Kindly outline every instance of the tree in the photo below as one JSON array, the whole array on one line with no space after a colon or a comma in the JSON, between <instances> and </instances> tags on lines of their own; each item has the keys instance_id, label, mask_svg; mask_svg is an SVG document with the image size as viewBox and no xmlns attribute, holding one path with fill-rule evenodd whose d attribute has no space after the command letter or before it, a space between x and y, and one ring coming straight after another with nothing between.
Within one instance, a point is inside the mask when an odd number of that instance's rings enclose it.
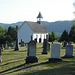
<instances>
[{"instance_id":1,"label":"tree","mask_svg":"<svg viewBox=\"0 0 75 75\"><path fill-rule=\"evenodd\" d=\"M17 33L16 28L14 28L10 26L9 27L7 32L8 33L6 34L10 36L12 40L11 41L17 40L16 39L17 35L16 31Z\"/></svg>"},{"instance_id":2,"label":"tree","mask_svg":"<svg viewBox=\"0 0 75 75\"><path fill-rule=\"evenodd\" d=\"M51 41L53 42L54 41L56 37L55 38L55 33L53 31L51 34Z\"/></svg>"},{"instance_id":3,"label":"tree","mask_svg":"<svg viewBox=\"0 0 75 75\"><path fill-rule=\"evenodd\" d=\"M67 31L65 29L60 38L60 41L67 41L68 43L69 39L69 36Z\"/></svg>"},{"instance_id":4,"label":"tree","mask_svg":"<svg viewBox=\"0 0 75 75\"><path fill-rule=\"evenodd\" d=\"M72 25L69 35L70 39L71 42L72 40L75 44L75 25Z\"/></svg>"},{"instance_id":5,"label":"tree","mask_svg":"<svg viewBox=\"0 0 75 75\"><path fill-rule=\"evenodd\" d=\"M52 42L51 34L49 34L49 42Z\"/></svg>"}]
</instances>

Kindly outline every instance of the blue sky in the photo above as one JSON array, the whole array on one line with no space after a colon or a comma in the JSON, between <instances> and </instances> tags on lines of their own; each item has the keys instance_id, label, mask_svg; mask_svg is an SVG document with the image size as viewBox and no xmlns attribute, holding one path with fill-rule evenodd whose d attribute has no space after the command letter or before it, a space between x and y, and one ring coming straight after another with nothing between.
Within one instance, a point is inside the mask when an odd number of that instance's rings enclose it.
<instances>
[{"instance_id":1,"label":"blue sky","mask_svg":"<svg viewBox=\"0 0 75 75\"><path fill-rule=\"evenodd\" d=\"M43 21L47 21L51 22L61 20L73 20L74 16L73 14L75 7L74 9L73 4L74 0L0 0L0 23L14 23L20 21L35 21L36 23L37 19L36 18L39 12L40 11L43 17Z\"/></svg>"}]
</instances>

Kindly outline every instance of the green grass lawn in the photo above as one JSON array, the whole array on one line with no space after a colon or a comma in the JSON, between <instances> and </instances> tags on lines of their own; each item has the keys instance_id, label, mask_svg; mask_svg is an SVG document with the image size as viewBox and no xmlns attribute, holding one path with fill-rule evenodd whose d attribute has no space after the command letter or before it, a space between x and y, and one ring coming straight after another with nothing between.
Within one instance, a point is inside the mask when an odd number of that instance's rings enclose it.
<instances>
[{"instance_id":1,"label":"green grass lawn","mask_svg":"<svg viewBox=\"0 0 75 75\"><path fill-rule=\"evenodd\" d=\"M73 49L74 51L73 52L74 58L64 58L62 62L50 63L49 64L48 60L50 57L51 53L50 51L47 55L43 55L41 54L42 50L42 44L38 43L37 44L36 55L38 58L38 62L36 63L25 64L25 60L27 55L27 47L20 47L20 50L18 51L14 51L14 49L11 49L11 48L7 50L2 51L2 61L4 62L0 63L0 75L75 75L75 44L72 45L74 45L74 49ZM65 54L65 47L64 49L61 45L61 56L62 58Z\"/></svg>"}]
</instances>

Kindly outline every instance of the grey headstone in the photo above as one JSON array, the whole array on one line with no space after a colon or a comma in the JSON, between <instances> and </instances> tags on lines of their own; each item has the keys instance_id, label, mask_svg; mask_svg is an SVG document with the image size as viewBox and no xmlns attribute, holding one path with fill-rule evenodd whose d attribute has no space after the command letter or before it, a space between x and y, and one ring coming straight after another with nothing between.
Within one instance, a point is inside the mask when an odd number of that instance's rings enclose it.
<instances>
[{"instance_id":1,"label":"grey headstone","mask_svg":"<svg viewBox=\"0 0 75 75\"><path fill-rule=\"evenodd\" d=\"M21 47L24 47L25 45L23 40L21 43Z\"/></svg>"},{"instance_id":2,"label":"grey headstone","mask_svg":"<svg viewBox=\"0 0 75 75\"><path fill-rule=\"evenodd\" d=\"M70 44L70 42L67 46L66 44L66 52L65 57L73 57L73 45Z\"/></svg>"},{"instance_id":3,"label":"grey headstone","mask_svg":"<svg viewBox=\"0 0 75 75\"><path fill-rule=\"evenodd\" d=\"M0 50L0 63L2 63L1 54L1 47Z\"/></svg>"},{"instance_id":4,"label":"grey headstone","mask_svg":"<svg viewBox=\"0 0 75 75\"><path fill-rule=\"evenodd\" d=\"M13 47L15 50L16 45L16 41L14 41L13 43Z\"/></svg>"},{"instance_id":5,"label":"grey headstone","mask_svg":"<svg viewBox=\"0 0 75 75\"><path fill-rule=\"evenodd\" d=\"M20 39L16 38L16 42L15 51L19 50L19 40Z\"/></svg>"},{"instance_id":6,"label":"grey headstone","mask_svg":"<svg viewBox=\"0 0 75 75\"><path fill-rule=\"evenodd\" d=\"M62 60L61 57L61 48L60 44L52 44L51 47L51 59L50 57L49 61L61 61Z\"/></svg>"},{"instance_id":7,"label":"grey headstone","mask_svg":"<svg viewBox=\"0 0 75 75\"><path fill-rule=\"evenodd\" d=\"M36 56L36 42L34 41L30 41L28 44L28 56Z\"/></svg>"},{"instance_id":8,"label":"grey headstone","mask_svg":"<svg viewBox=\"0 0 75 75\"><path fill-rule=\"evenodd\" d=\"M43 48L42 54L47 54L50 50L50 45L47 40L48 39L44 39Z\"/></svg>"},{"instance_id":9,"label":"grey headstone","mask_svg":"<svg viewBox=\"0 0 75 75\"><path fill-rule=\"evenodd\" d=\"M52 44L51 47L51 58L61 58L61 48L60 44Z\"/></svg>"},{"instance_id":10,"label":"grey headstone","mask_svg":"<svg viewBox=\"0 0 75 75\"><path fill-rule=\"evenodd\" d=\"M6 41L5 45L5 49L8 49L8 42Z\"/></svg>"},{"instance_id":11,"label":"grey headstone","mask_svg":"<svg viewBox=\"0 0 75 75\"><path fill-rule=\"evenodd\" d=\"M34 41L30 41L28 44L28 51L26 61L26 63L31 63L38 62L38 60L36 56L36 42Z\"/></svg>"}]
</instances>

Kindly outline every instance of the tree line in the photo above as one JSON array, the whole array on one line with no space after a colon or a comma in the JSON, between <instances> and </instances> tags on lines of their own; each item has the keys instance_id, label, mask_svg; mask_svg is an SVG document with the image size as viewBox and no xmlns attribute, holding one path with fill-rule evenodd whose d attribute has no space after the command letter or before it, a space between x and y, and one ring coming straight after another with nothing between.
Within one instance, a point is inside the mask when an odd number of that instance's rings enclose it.
<instances>
[{"instance_id":1,"label":"tree line","mask_svg":"<svg viewBox=\"0 0 75 75\"><path fill-rule=\"evenodd\" d=\"M9 27L8 29L4 29L4 28L0 26L0 44L5 44L7 40L9 43L10 43L14 41L15 39L16 41L17 34L17 30L16 32L17 29L17 25L16 28L14 28L10 26Z\"/></svg>"},{"instance_id":2,"label":"tree line","mask_svg":"<svg viewBox=\"0 0 75 75\"><path fill-rule=\"evenodd\" d=\"M65 30L63 32L60 38L57 39L55 36L55 33L53 31L50 35L49 33L49 42L53 42L54 40L58 40L60 42L64 41L69 42L74 42L75 44L75 25L72 25L71 29L69 33Z\"/></svg>"}]
</instances>

